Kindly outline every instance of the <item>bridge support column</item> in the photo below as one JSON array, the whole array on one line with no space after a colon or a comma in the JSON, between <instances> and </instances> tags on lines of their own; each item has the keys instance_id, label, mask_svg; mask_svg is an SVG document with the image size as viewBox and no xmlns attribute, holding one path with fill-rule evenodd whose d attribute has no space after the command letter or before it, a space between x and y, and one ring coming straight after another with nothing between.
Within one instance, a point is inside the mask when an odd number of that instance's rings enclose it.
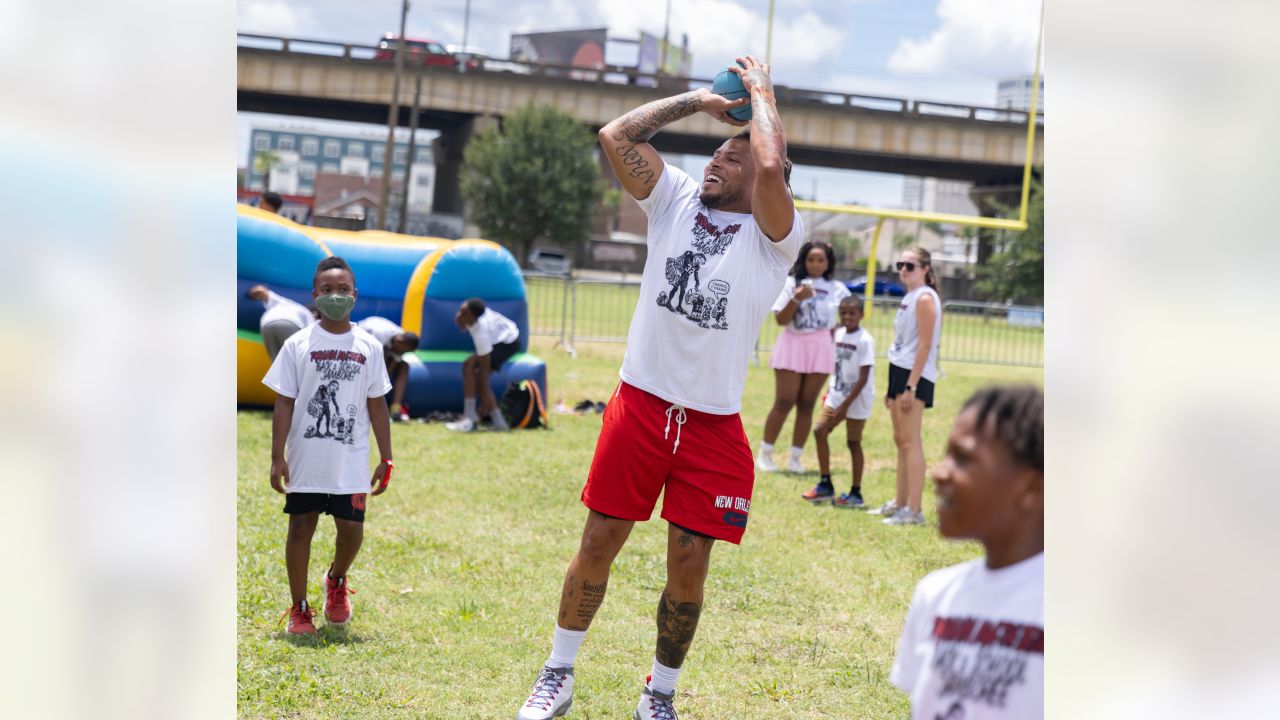
<instances>
[{"instance_id":1,"label":"bridge support column","mask_svg":"<svg viewBox=\"0 0 1280 720\"><path fill-rule=\"evenodd\" d=\"M461 171L464 148L475 133L498 126L499 122L497 118L492 116L477 116L465 122L443 131L433 142L432 151L436 166L435 183L433 198L433 212L463 215L463 203L460 186Z\"/></svg>"},{"instance_id":2,"label":"bridge support column","mask_svg":"<svg viewBox=\"0 0 1280 720\"><path fill-rule=\"evenodd\" d=\"M979 214L985 217L993 217L1002 216L1012 212L1015 220L1021 198L1021 182L981 185L974 185L969 191L969 198L978 209ZM979 228L976 264L980 266L987 263L994 251L995 230Z\"/></svg>"}]
</instances>

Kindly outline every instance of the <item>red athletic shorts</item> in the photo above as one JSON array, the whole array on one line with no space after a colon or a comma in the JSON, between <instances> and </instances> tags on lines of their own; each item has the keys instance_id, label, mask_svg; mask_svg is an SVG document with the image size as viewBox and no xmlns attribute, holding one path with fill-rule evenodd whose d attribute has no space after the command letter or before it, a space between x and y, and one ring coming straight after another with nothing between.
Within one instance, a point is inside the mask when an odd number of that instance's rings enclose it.
<instances>
[{"instance_id":1,"label":"red athletic shorts","mask_svg":"<svg viewBox=\"0 0 1280 720\"><path fill-rule=\"evenodd\" d=\"M738 545L747 524L754 479L754 458L739 415L715 415L683 408L622 382L604 412L601 432L581 499L589 509L624 520L648 521L660 493L666 488L661 517L683 528Z\"/></svg>"}]
</instances>

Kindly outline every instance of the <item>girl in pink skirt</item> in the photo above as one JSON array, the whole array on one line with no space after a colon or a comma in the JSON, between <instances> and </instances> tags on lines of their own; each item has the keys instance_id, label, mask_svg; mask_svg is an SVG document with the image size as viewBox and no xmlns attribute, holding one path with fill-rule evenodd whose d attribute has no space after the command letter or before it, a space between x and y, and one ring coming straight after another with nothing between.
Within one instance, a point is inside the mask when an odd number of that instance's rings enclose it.
<instances>
[{"instance_id":1,"label":"girl in pink skirt","mask_svg":"<svg viewBox=\"0 0 1280 720\"><path fill-rule=\"evenodd\" d=\"M837 323L839 302L850 293L843 283L830 279L836 263L833 248L826 243L808 242L803 245L784 287L772 309L778 324L784 326L773 349L771 365L775 373L776 384L774 404L767 417L757 463L762 471L777 471L778 467L772 456L773 446L792 408L797 408L789 459L786 468L790 472L805 472L800 458L812 424L813 410L828 376L833 372L835 355L831 332Z\"/></svg>"}]
</instances>

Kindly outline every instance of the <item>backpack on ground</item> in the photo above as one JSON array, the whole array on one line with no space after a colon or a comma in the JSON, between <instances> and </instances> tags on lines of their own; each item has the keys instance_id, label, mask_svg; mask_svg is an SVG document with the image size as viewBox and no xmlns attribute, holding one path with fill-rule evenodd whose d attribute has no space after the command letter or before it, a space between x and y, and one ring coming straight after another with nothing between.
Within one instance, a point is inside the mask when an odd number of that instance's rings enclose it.
<instances>
[{"instance_id":1,"label":"backpack on ground","mask_svg":"<svg viewBox=\"0 0 1280 720\"><path fill-rule=\"evenodd\" d=\"M509 383L499 402L500 410L511 429L548 427L547 416L541 390L533 379Z\"/></svg>"}]
</instances>

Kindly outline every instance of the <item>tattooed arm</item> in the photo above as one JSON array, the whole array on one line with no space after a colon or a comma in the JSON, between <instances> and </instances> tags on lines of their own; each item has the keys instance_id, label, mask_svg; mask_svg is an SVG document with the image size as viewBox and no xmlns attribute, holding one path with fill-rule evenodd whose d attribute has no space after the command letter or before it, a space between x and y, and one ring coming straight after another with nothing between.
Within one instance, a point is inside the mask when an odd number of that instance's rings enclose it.
<instances>
[{"instance_id":1,"label":"tattooed arm","mask_svg":"<svg viewBox=\"0 0 1280 720\"><path fill-rule=\"evenodd\" d=\"M750 144L755 167L755 185L752 197L752 213L758 225L772 241L778 242L790 233L795 213L792 195L786 181L786 142L775 102L769 66L761 63L753 55L737 59L742 67L731 66L730 70L739 75L750 96L752 111Z\"/></svg>"},{"instance_id":2,"label":"tattooed arm","mask_svg":"<svg viewBox=\"0 0 1280 720\"><path fill-rule=\"evenodd\" d=\"M703 88L645 104L608 123L598 133L601 145L624 189L638 201L648 198L663 171L665 164L661 157L648 142L661 128L673 122L703 111L724 122L735 125L745 124L729 117L726 112L746 104L747 99L730 101Z\"/></svg>"}]
</instances>

